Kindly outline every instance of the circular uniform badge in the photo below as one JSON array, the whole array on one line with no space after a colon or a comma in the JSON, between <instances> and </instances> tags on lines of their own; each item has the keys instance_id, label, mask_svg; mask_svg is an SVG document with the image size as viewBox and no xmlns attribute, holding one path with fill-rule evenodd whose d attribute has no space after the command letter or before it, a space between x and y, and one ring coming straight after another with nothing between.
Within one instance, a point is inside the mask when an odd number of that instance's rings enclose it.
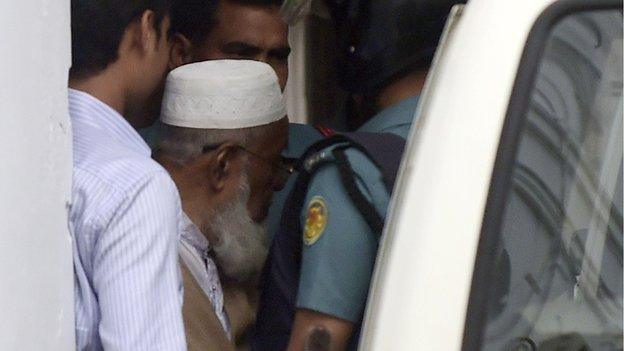
<instances>
[{"instance_id":1,"label":"circular uniform badge","mask_svg":"<svg viewBox=\"0 0 624 351\"><path fill-rule=\"evenodd\" d=\"M314 196L307 207L307 214L303 236L303 240L306 245L313 245L321 236L326 228L328 213L326 204L324 200L321 196Z\"/></svg>"}]
</instances>

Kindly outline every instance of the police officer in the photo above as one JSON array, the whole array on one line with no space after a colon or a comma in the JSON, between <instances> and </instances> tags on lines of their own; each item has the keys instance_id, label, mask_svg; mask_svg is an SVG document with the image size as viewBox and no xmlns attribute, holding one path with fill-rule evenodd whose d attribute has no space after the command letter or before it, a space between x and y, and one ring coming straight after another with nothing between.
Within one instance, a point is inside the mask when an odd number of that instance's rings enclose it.
<instances>
[{"instance_id":1,"label":"police officer","mask_svg":"<svg viewBox=\"0 0 624 351\"><path fill-rule=\"evenodd\" d=\"M344 173L332 158L338 148L343 148L358 191L380 218L385 219L390 196L386 180L387 172L364 149L344 148L342 144L333 144L327 148L305 154L310 157L302 163L309 172L306 179L300 175L287 200L278 231L273 241L261 284L262 294L258 318L252 345L255 350L303 350L313 337L315 342L323 341L330 350L355 349L365 306L382 228L371 224L370 213L362 213L362 206L354 201L353 191L345 186ZM332 8L342 40L344 56L340 62L343 87L353 94L355 116L349 121L351 125L359 125L358 132L387 133L407 139L430 63L452 4L462 1L442 0L374 0L369 1L335 1ZM397 147L395 155L403 152Z\"/></svg>"}]
</instances>

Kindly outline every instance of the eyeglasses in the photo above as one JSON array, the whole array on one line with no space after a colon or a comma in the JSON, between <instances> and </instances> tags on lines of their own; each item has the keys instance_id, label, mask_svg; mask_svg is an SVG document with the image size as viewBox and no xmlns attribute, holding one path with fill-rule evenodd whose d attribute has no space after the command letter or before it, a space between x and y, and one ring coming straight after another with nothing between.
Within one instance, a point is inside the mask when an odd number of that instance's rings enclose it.
<instances>
[{"instance_id":1,"label":"eyeglasses","mask_svg":"<svg viewBox=\"0 0 624 351\"><path fill-rule=\"evenodd\" d=\"M255 157L269 166L274 170L276 170L276 173L281 180L287 180L290 175L295 171L295 164L297 159L285 157L280 155L279 161L270 160L248 149L241 145L232 145L235 147ZM205 145L202 149L202 153L208 153L214 151L224 144L222 143L218 144Z\"/></svg>"}]
</instances>

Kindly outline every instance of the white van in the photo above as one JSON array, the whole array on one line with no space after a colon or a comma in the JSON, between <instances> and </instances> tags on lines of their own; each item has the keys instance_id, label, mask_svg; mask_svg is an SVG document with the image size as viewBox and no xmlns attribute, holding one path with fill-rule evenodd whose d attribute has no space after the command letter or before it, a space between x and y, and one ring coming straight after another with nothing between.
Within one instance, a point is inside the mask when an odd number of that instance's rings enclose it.
<instances>
[{"instance_id":1,"label":"white van","mask_svg":"<svg viewBox=\"0 0 624 351\"><path fill-rule=\"evenodd\" d=\"M379 254L360 342L360 350L623 350L622 192L622 74L622 0L469 0L467 5L454 8L435 59L407 147ZM71 249L67 220L71 174L71 139L67 109L66 85L69 62L69 1L30 0L0 2L1 103L0 156L0 350L70 350L74 348L73 295Z\"/></svg>"},{"instance_id":2,"label":"white van","mask_svg":"<svg viewBox=\"0 0 624 351\"><path fill-rule=\"evenodd\" d=\"M377 261L360 348L364 350L622 350L622 133L622 1L522 0L472 0L452 13L422 100L417 124L413 127Z\"/></svg>"}]
</instances>

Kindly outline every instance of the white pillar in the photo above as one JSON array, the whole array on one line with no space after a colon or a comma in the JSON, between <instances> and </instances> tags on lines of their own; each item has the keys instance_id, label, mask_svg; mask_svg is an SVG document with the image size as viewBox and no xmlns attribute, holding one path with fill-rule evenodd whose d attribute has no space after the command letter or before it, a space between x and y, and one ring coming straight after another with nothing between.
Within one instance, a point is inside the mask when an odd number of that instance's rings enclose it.
<instances>
[{"instance_id":1,"label":"white pillar","mask_svg":"<svg viewBox=\"0 0 624 351\"><path fill-rule=\"evenodd\" d=\"M306 92L307 79L306 76L306 65L307 59L306 44L307 20L303 19L289 28L289 42L292 49L292 52L289 58L289 77L285 91L285 97L287 108L287 112L290 122L301 123L305 124L309 122L308 111L308 106Z\"/></svg>"},{"instance_id":2,"label":"white pillar","mask_svg":"<svg viewBox=\"0 0 624 351\"><path fill-rule=\"evenodd\" d=\"M71 174L71 133L67 105L67 78L70 61L70 0L0 0L0 350L74 350L73 274L71 241L67 221L67 208L70 198Z\"/></svg>"}]
</instances>

